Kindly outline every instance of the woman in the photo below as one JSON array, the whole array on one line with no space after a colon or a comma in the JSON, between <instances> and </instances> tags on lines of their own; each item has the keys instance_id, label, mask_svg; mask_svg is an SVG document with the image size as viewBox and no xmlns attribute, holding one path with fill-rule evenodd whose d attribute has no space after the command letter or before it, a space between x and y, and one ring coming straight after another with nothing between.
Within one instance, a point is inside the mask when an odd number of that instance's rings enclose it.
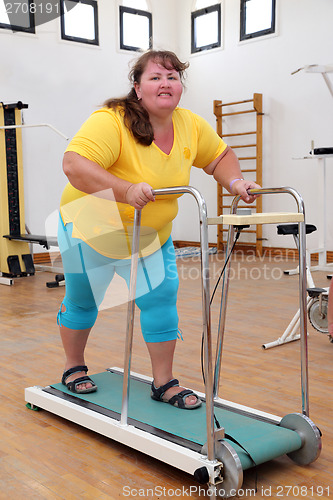
<instances>
[{"instance_id":1,"label":"woman","mask_svg":"<svg viewBox=\"0 0 333 500\"><path fill-rule=\"evenodd\" d=\"M248 195L247 189L259 187L256 183L243 180L236 155L218 136L207 122L196 114L177 107L182 94L184 73L189 64L182 63L174 53L166 51L148 51L137 60L130 74L132 88L126 98L107 100L105 107L92 114L71 142L64 155L63 168L69 180L61 201L61 222L59 226L59 244L63 260L66 283L66 296L60 308L58 321L66 358L65 370L62 381L73 392L92 392L98 388L86 374L88 370L84 362L84 351L89 334L97 316L97 311L115 271L129 281L130 234L133 223L134 209L142 209L142 226L140 243L141 261L138 277L138 289L136 303L140 309L141 328L151 360L153 377L151 398L169 403L180 408L193 409L201 405L201 401L192 391L182 388L172 374L173 357L178 333L178 318L176 306L178 283L173 245L170 237L172 221L177 213L177 196L154 198L153 189L188 184L192 165L202 169L235 195L239 195L250 204L256 197Z\"/></svg>"}]
</instances>

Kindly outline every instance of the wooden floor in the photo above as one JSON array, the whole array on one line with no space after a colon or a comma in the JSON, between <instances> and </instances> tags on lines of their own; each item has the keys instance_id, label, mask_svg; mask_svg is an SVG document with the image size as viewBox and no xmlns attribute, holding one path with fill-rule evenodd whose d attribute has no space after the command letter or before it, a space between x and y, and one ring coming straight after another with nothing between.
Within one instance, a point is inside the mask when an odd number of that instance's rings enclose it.
<instances>
[{"instance_id":1,"label":"wooden floor","mask_svg":"<svg viewBox=\"0 0 333 500\"><path fill-rule=\"evenodd\" d=\"M44 284L53 278L49 273L38 272L34 277L16 279L13 286L0 286L1 318L0 356L1 376L0 409L0 498L82 500L136 498L208 498L206 491L200 490L191 476L44 411L34 412L25 407L24 388L34 385L45 385L60 381L63 365L63 353L58 337L56 314L64 293L64 288L48 289ZM261 260L239 255L233 264L233 279L230 287L226 337L223 359L220 397L279 415L301 411L300 382L300 343L296 342L264 351L261 345L281 335L297 309L298 276L285 276L281 270L295 267L295 262L289 262L273 257ZM258 492L254 493L255 477L254 471L247 471L239 498L328 498L333 495L333 390L332 386L333 346L325 335L318 333L309 324L310 416L323 433L323 448L320 458L310 466L300 467L285 456L257 468ZM174 374L186 386L203 391L200 364L201 316L200 265L197 257L178 261L181 283L179 301L180 324L184 340L178 342ZM120 305L101 312L88 345L86 361L90 368L90 373L99 372L110 366L121 366L124 333L126 324L126 305ZM141 337L136 321L132 370L150 376L150 368L145 345ZM216 281L223 257L211 256L212 285ZM317 272L313 274L317 286L329 286L325 273ZM214 336L216 331L219 302L218 296L212 308Z\"/></svg>"}]
</instances>

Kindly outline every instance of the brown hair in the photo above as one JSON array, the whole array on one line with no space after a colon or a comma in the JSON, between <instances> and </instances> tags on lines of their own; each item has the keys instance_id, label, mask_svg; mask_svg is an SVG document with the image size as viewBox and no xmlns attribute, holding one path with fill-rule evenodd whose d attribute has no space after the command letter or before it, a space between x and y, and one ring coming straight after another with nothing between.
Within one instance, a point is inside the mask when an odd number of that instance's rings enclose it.
<instances>
[{"instance_id":1,"label":"brown hair","mask_svg":"<svg viewBox=\"0 0 333 500\"><path fill-rule=\"evenodd\" d=\"M134 83L140 83L141 77L146 67L150 60L156 61L164 67L168 69L174 69L179 73L181 81L184 82L186 70L190 64L181 62L173 52L169 51L158 51L150 50L141 55L136 61L129 74L129 79L132 85L130 92L125 97L108 99L103 105L113 109L122 108L124 111L124 121L126 125L140 144L149 145L154 141L154 134L148 113L143 107L137 97L134 87Z\"/></svg>"}]
</instances>

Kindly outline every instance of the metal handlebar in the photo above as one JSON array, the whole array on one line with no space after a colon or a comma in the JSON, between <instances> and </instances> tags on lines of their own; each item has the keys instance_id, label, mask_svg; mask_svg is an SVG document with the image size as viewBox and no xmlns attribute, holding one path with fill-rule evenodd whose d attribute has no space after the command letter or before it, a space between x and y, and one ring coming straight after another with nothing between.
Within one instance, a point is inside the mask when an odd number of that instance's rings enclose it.
<instances>
[{"instance_id":1,"label":"metal handlebar","mask_svg":"<svg viewBox=\"0 0 333 500\"><path fill-rule=\"evenodd\" d=\"M211 461L215 461L214 417L213 382L212 347L211 330L210 307L209 277L208 242L207 210L206 203L200 192L195 188L187 186L181 186L153 190L153 194L157 196L163 195L184 194L191 194L195 199L198 206L200 225L201 261L202 291L202 316L204 339L204 370L205 382L206 404L207 450L207 458ZM128 412L129 388L132 343L134 320L134 304L133 285L135 289L138 260L138 245L140 222L139 210L135 210L135 216L133 232L131 274L130 283L130 295L129 299L125 354L121 424L127 426Z\"/></svg>"},{"instance_id":2,"label":"metal handlebar","mask_svg":"<svg viewBox=\"0 0 333 500\"><path fill-rule=\"evenodd\" d=\"M301 379L302 401L302 413L309 416L308 372L307 324L307 314L306 269L306 236L305 213L304 202L300 194L294 188L288 187L282 187L280 188L268 188L252 189L248 190L249 194L257 195L272 194L288 194L292 196L297 204L298 212L304 215L303 222L298 222L299 244L299 292L300 314L301 361ZM214 380L214 397L217 397L218 393L224 332L230 269L231 265L231 259L225 272L222 288L222 295L219 327L216 354ZM234 236L234 226L229 226L226 254L231 247ZM241 198L240 196L236 196L233 200L230 212L235 215L237 211L237 206Z\"/></svg>"},{"instance_id":3,"label":"metal handlebar","mask_svg":"<svg viewBox=\"0 0 333 500\"><path fill-rule=\"evenodd\" d=\"M227 268L223 283L221 310L216 356L215 369L213 374L212 361L212 349L209 284L208 237L207 212L206 203L200 192L195 188L187 186L181 186L153 190L154 196L180 194L191 194L196 200L199 212L200 228L201 262L202 314L204 341L204 368L206 403L207 450L208 460L215 461L214 417L214 398L217 394L220 370L228 288L231 260ZM129 386L134 319L135 292L138 261L141 214L141 210L135 210L135 215L133 233L130 289L126 337L121 424L127 426L128 414ZM305 249L305 220L299 223L299 240L300 244L299 259L300 307L301 342L301 363L302 403L303 413L308 415L309 411L308 390L308 365L306 319L306 272ZM284 187L282 188L262 188L249 190L249 194L256 194L260 195L267 194L287 193L294 197L298 207L298 212L304 214L304 203L298 192L294 188ZM231 206L231 213L236 213L238 203L241 197L236 195ZM229 230L227 252L233 238L234 226L230 225Z\"/></svg>"}]
</instances>

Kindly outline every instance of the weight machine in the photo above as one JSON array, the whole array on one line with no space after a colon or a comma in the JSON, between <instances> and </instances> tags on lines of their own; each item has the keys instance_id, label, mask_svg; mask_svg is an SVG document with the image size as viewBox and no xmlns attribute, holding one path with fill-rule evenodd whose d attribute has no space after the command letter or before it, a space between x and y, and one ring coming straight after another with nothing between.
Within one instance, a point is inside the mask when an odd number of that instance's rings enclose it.
<instances>
[{"instance_id":1,"label":"weight machine","mask_svg":"<svg viewBox=\"0 0 333 500\"><path fill-rule=\"evenodd\" d=\"M0 284L13 285L13 278L34 275L35 268L29 247L29 243L37 243L48 249L52 246L58 246L57 239L29 233L25 224L23 165L22 140L22 129L33 127L48 127L67 140L69 139L53 126L47 123L31 125L26 125L22 123L21 109L27 109L29 105L19 102L6 104L0 101L0 232Z\"/></svg>"}]
</instances>

